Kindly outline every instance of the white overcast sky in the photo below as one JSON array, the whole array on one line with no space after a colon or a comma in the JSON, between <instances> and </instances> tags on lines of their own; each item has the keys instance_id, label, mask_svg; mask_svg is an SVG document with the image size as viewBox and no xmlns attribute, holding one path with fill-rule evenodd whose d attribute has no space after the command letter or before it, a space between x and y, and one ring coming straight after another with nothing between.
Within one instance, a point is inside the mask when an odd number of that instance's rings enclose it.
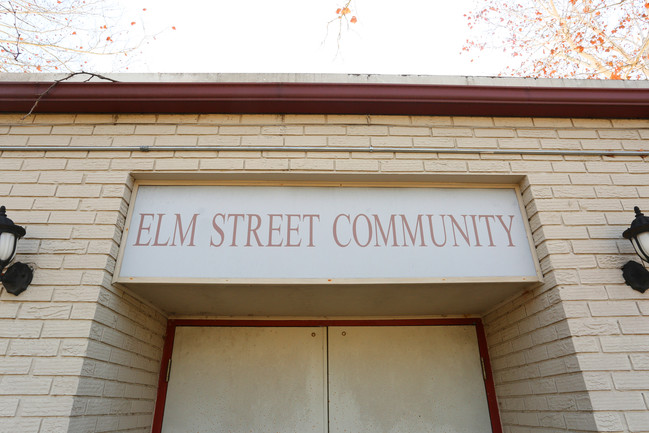
<instances>
[{"instance_id":1,"label":"white overcast sky","mask_svg":"<svg viewBox=\"0 0 649 433\"><path fill-rule=\"evenodd\" d=\"M471 8L474 0L355 0L354 12L359 20L344 34L340 49L336 54L337 25L330 25L328 37L326 22L335 17L335 10L344 2L332 0L238 0L234 1L212 0L120 0L126 9L124 17L145 23L147 32L151 34L166 28L155 40L143 46L135 61L129 65L129 72L214 72L225 73L248 72L341 73L456 75L497 75L505 60L492 56L471 62L469 55L459 55L464 40L468 37L468 29L463 14ZM97 65L97 70L110 70L112 65L106 63Z\"/></svg>"}]
</instances>

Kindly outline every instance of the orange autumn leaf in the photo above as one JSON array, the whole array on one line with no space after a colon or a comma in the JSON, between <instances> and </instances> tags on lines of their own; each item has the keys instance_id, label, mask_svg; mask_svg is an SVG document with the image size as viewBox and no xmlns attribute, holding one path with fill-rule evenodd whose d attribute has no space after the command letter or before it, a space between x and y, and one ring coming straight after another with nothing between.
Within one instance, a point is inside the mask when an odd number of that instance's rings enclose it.
<instances>
[{"instance_id":1,"label":"orange autumn leaf","mask_svg":"<svg viewBox=\"0 0 649 433\"><path fill-rule=\"evenodd\" d=\"M353 16L350 21L352 23L356 23L357 21L357 20L356 16Z\"/></svg>"},{"instance_id":2,"label":"orange autumn leaf","mask_svg":"<svg viewBox=\"0 0 649 433\"><path fill-rule=\"evenodd\" d=\"M345 7L342 11L342 13L341 11L342 15L345 15L350 13L351 12L349 8Z\"/></svg>"},{"instance_id":3,"label":"orange autumn leaf","mask_svg":"<svg viewBox=\"0 0 649 433\"><path fill-rule=\"evenodd\" d=\"M336 14L340 14L340 13L342 9L340 8L339 7L336 11Z\"/></svg>"}]
</instances>

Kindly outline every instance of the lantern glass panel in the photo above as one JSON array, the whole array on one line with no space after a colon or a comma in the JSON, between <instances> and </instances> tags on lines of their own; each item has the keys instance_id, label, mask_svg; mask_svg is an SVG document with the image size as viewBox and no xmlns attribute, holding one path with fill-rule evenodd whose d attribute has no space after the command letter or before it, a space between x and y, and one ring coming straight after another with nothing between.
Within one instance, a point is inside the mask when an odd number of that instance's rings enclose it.
<instances>
[{"instance_id":1,"label":"lantern glass panel","mask_svg":"<svg viewBox=\"0 0 649 433\"><path fill-rule=\"evenodd\" d=\"M635 237L632 242L637 254L641 257L644 261L649 262L649 232L642 232Z\"/></svg>"},{"instance_id":2,"label":"lantern glass panel","mask_svg":"<svg viewBox=\"0 0 649 433\"><path fill-rule=\"evenodd\" d=\"M16 236L12 233L4 232L0 234L0 262L8 262L12 260L15 254L15 250Z\"/></svg>"}]
</instances>

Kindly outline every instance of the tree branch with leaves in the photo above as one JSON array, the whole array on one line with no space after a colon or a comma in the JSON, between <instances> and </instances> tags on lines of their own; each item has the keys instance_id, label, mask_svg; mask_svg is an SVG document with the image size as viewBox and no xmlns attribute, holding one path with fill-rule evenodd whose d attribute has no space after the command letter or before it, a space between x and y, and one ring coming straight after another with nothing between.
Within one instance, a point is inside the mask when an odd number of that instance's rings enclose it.
<instances>
[{"instance_id":1,"label":"tree branch with leaves","mask_svg":"<svg viewBox=\"0 0 649 433\"><path fill-rule=\"evenodd\" d=\"M0 0L0 72L72 72L81 70L87 65L89 56L127 56L136 49L146 38L138 20L125 18L118 2L103 0Z\"/></svg>"},{"instance_id":2,"label":"tree branch with leaves","mask_svg":"<svg viewBox=\"0 0 649 433\"><path fill-rule=\"evenodd\" d=\"M466 41L463 50L474 55L484 50L497 49L509 53L516 62L503 71L503 75L542 77L619 79L649 79L649 0L480 0L475 11L465 15L473 37Z\"/></svg>"},{"instance_id":3,"label":"tree branch with leaves","mask_svg":"<svg viewBox=\"0 0 649 433\"><path fill-rule=\"evenodd\" d=\"M341 45L341 40L345 31L349 30L351 24L356 24L358 20L355 14L352 13L353 4L353 0L347 0L335 10L336 17L327 22L327 35L325 35L325 41L328 35L330 26L334 26L337 24L336 40L337 50L339 52Z\"/></svg>"}]
</instances>

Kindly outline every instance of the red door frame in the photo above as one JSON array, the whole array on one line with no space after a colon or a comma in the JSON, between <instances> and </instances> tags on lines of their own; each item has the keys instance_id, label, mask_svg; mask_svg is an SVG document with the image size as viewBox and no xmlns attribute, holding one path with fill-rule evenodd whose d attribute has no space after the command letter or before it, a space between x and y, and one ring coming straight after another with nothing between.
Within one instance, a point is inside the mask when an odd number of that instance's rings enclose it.
<instances>
[{"instance_id":1,"label":"red door frame","mask_svg":"<svg viewBox=\"0 0 649 433\"><path fill-rule=\"evenodd\" d=\"M168 319L165 341L163 350L155 409L152 429L152 433L161 433L163 417L167 391L167 373L172 353L176 327L180 326L225 327L320 327L333 326L436 326L471 325L476 327L476 331L480 356L483 360L486 378L485 387L492 429L492 433L502 433L502 429L498 409L494 383L483 324L480 318L451 318L447 319L427 319L335 320L330 319L318 320L260 320L180 319Z\"/></svg>"}]
</instances>

